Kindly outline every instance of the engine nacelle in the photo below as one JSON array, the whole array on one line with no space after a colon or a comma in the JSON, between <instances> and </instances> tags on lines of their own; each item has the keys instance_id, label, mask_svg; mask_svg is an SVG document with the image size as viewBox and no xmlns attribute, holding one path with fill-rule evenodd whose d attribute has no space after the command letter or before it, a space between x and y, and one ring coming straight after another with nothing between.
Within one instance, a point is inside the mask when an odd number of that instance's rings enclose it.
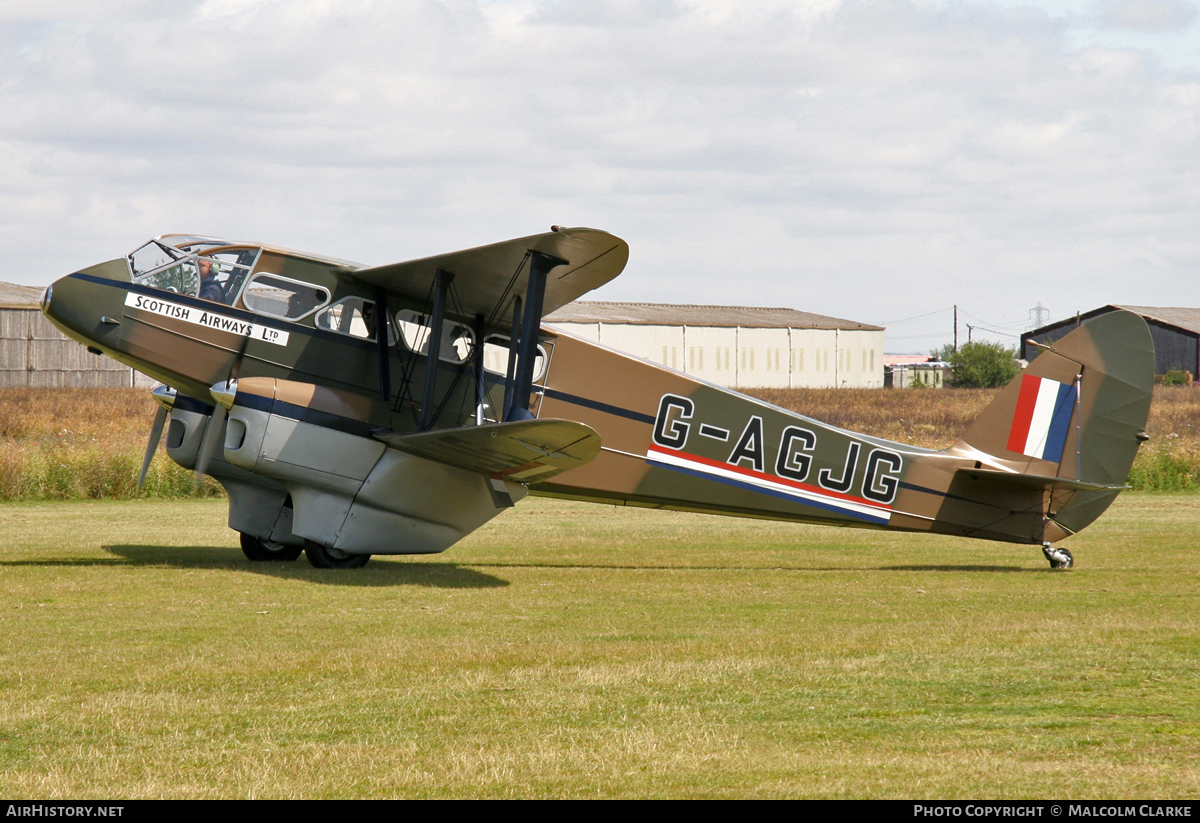
<instances>
[{"instance_id":1,"label":"engine nacelle","mask_svg":"<svg viewBox=\"0 0 1200 823\"><path fill-rule=\"evenodd\" d=\"M363 397L307 384L267 378L241 380L224 432L224 462L285 487L291 498L295 515L290 528L296 535L348 554L409 554L442 552L502 511L486 476L401 452L373 438ZM512 481L504 484L513 503L528 494L524 486Z\"/></svg>"}]
</instances>

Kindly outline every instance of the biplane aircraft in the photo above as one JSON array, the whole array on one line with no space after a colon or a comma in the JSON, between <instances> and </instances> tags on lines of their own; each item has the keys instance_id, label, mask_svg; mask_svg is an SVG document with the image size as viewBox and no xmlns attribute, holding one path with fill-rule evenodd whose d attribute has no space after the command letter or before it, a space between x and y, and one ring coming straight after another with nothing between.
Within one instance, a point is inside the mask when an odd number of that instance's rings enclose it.
<instances>
[{"instance_id":1,"label":"biplane aircraft","mask_svg":"<svg viewBox=\"0 0 1200 823\"><path fill-rule=\"evenodd\" d=\"M250 561L295 560L302 550L316 568L360 568L372 554L440 553L529 494L605 503L853 527L938 533L1041 546L1052 567L1070 567L1071 553L1053 545L1094 521L1120 492L1145 431L1153 377L1153 347L1145 321L1130 312L1107 313L1046 348L949 448L937 451L855 434L545 326L541 317L618 276L628 259L626 242L600 230L553 227L550 232L424 259L375 267L258 244L183 235L160 236L126 255L63 277L45 291L42 310L65 334L162 382L142 478L164 431L170 459L219 481L229 493L229 521Z\"/></svg>"}]
</instances>

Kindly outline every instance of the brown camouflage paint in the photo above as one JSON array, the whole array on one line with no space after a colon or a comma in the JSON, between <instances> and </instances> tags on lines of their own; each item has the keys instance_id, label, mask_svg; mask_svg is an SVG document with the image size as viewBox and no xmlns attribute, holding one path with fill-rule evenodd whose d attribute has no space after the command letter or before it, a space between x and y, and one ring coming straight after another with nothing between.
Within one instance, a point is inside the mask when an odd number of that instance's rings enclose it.
<instances>
[{"instance_id":1,"label":"brown camouflage paint","mask_svg":"<svg viewBox=\"0 0 1200 823\"><path fill-rule=\"evenodd\" d=\"M1029 457L1006 449L1021 378L1004 390L950 449L937 452L851 433L546 327L542 334L550 363L530 405L538 419L575 421L599 432L603 447L593 461L530 487L534 494L631 505L857 527L925 531L1023 543L1059 540L1093 521L1120 489L1056 486L1055 478L1116 487L1124 483L1148 416L1154 352L1145 323L1136 315L1115 311L1059 340L1028 367L1025 374L1082 387L1060 462ZM388 354L395 394L389 407L378 400L376 344L314 328L313 315L294 323L252 316L243 310L159 291L161 297L288 330L288 345L280 346L125 306L129 278L122 259L102 264L56 282L47 316L68 334L205 402L213 402L207 387L237 371L244 391L387 428L397 435L415 431L426 358L396 347ZM266 250L255 268L327 287L334 301L352 295L374 300L374 291L337 266ZM472 425L476 405L470 361L438 367L438 398L446 398L436 429ZM389 295L389 309L422 308L420 295ZM503 402L502 379L489 374L487 391L493 409ZM1016 483L1018 473L1048 479Z\"/></svg>"}]
</instances>

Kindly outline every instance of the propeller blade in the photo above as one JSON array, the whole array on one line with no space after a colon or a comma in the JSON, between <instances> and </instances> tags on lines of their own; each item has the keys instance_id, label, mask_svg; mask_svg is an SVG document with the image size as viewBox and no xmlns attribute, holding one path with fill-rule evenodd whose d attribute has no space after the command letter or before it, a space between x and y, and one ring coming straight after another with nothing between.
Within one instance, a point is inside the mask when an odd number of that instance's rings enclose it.
<instances>
[{"instance_id":1,"label":"propeller blade","mask_svg":"<svg viewBox=\"0 0 1200 823\"><path fill-rule=\"evenodd\" d=\"M158 406L152 426L144 457L138 477L136 487L139 492L142 488L143 483L161 438L168 412L166 406Z\"/></svg>"},{"instance_id":2,"label":"propeller blade","mask_svg":"<svg viewBox=\"0 0 1200 823\"><path fill-rule=\"evenodd\" d=\"M224 406L218 403L214 408L212 416L204 433L195 464L194 488L198 490L200 486L218 440L217 431L222 429L226 418L227 410Z\"/></svg>"},{"instance_id":3,"label":"propeller blade","mask_svg":"<svg viewBox=\"0 0 1200 823\"><path fill-rule=\"evenodd\" d=\"M246 352L250 338L246 335L242 340L231 366L230 372L226 382L236 381L240 375L240 371Z\"/></svg>"},{"instance_id":4,"label":"propeller blade","mask_svg":"<svg viewBox=\"0 0 1200 823\"><path fill-rule=\"evenodd\" d=\"M223 428L228 409L232 406L237 393L238 378L249 340L249 335L243 339L231 365L229 373L225 380L213 384L210 391L215 402L213 413L204 433L195 463L194 490L199 490L204 475L210 462L218 440L217 432Z\"/></svg>"}]
</instances>

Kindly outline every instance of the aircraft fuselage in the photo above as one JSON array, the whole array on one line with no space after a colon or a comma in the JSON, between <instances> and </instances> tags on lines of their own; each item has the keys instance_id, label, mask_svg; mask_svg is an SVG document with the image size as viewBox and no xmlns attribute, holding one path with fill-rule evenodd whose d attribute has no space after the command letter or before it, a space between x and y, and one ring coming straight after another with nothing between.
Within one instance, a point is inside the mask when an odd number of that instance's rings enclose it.
<instances>
[{"instance_id":1,"label":"aircraft fuselage","mask_svg":"<svg viewBox=\"0 0 1200 823\"><path fill-rule=\"evenodd\" d=\"M205 287L193 275L187 294L162 288L167 272L190 273L168 262L137 278L133 255L70 275L53 284L42 309L68 335L177 389L167 450L181 465L196 465L205 429L218 425L222 447L208 471L231 492L231 527L276 543L314 542L349 555L441 551L528 493L607 503L858 527L926 531L1024 543L1045 543L1075 532L1101 513L1122 486L1149 408L1144 322L1118 317L1037 360L953 447L938 452L849 432L562 332L540 326L530 392L511 415L514 353L496 332L518 337L520 301L504 292L490 317L434 308L453 326L440 350L431 340L444 329L425 299L382 291L357 280L351 264L230 246L241 253L237 284L229 274L224 302L202 297ZM598 450L583 456L518 433L487 464L477 442L454 433L520 419L573 421L580 435L598 434ZM1103 416L1104 460L1087 457L1085 435L1097 415ZM1114 397L1137 406L1118 420L1103 410ZM373 325L376 304L387 309L389 345ZM528 464L511 455L523 442L532 452ZM229 423L211 411L219 403L229 407ZM439 353L428 384L430 351ZM453 273L436 280L444 291Z\"/></svg>"}]
</instances>

